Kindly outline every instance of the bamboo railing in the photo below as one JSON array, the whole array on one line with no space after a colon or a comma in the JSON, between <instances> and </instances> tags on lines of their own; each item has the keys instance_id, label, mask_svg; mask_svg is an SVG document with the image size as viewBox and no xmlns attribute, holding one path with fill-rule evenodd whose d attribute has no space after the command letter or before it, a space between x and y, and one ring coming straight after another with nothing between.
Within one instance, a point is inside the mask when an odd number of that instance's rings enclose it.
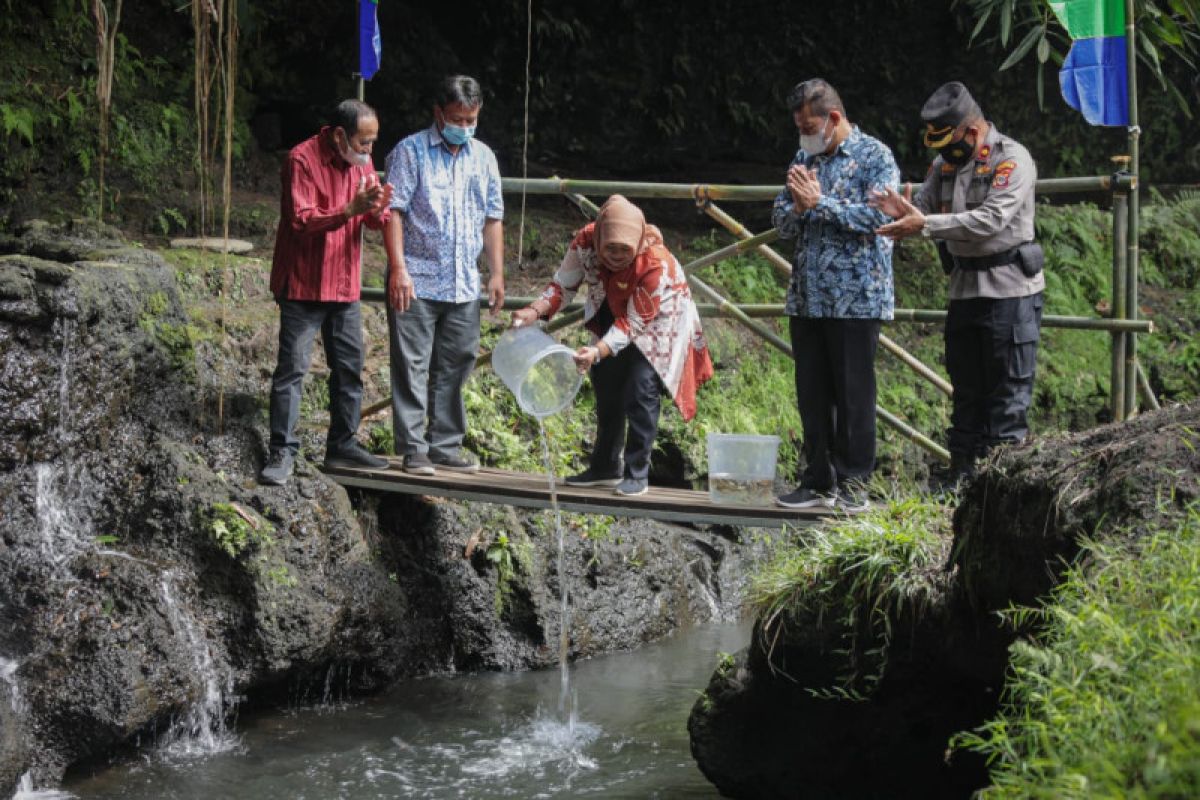
<instances>
[{"instance_id":1,"label":"bamboo railing","mask_svg":"<svg viewBox=\"0 0 1200 800\"><path fill-rule=\"evenodd\" d=\"M772 201L781 190L780 186L746 186L715 184L685 184L565 179L555 177L543 179L506 178L501 181L505 193L562 194L592 217L598 209L584 194L620 194L640 198L689 199L739 240L683 265L693 291L703 302L696 303L701 316L733 319L777 349L791 356L791 347L776 332L755 320L785 316L783 304L734 304L694 274L695 270L753 250L764 256L780 276L790 275L791 263L767 245L779 238L774 229L755 235L713 202L717 200L746 201ZM1151 321L1137 319L1136 227L1130 242L1129 193L1136 195L1136 177L1119 170L1110 176L1043 179L1036 181L1036 194L1049 195L1076 193L1111 193L1113 200L1113 236L1112 301L1108 318L1044 314L1042 327L1110 332L1112 339L1111 398L1114 419L1125 419L1136 413L1138 394L1152 409L1159 406L1136 356L1136 334L1153 332ZM950 397L953 389L946 379L882 333L879 344L922 378ZM876 417L943 461L949 459L949 452L895 415L877 405ZM892 323L944 323L948 312L942 310L896 308ZM582 320L582 306L576 302L561 309L560 316L547 326L548 332L561 329ZM386 302L386 293L383 289L363 288L363 301ZM503 308L510 311L527 305L535 298L507 297ZM391 402L385 399L362 410L365 418L386 408ZM491 353L484 353L476 363L487 364ZM905 184L906 191L917 188L912 184Z\"/></svg>"}]
</instances>

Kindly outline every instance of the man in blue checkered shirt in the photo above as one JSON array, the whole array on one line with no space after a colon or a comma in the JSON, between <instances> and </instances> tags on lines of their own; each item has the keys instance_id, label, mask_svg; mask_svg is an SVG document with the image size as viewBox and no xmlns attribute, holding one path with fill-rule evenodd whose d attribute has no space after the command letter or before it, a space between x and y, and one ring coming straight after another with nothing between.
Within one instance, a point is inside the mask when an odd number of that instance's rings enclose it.
<instances>
[{"instance_id":1,"label":"man in blue checkered shirt","mask_svg":"<svg viewBox=\"0 0 1200 800\"><path fill-rule=\"evenodd\" d=\"M469 76L455 75L442 80L435 99L433 125L402 140L387 157L387 180L394 188L385 240L389 264L387 284L394 436L397 455L402 455L405 472L433 476L437 468L474 473L479 465L461 450L467 424L462 389L471 372L478 349L480 328L480 275L477 261L483 252L490 270L486 296L494 314L502 307L504 295L501 181L494 152L473 136L483 101L479 84Z\"/></svg>"}]
</instances>

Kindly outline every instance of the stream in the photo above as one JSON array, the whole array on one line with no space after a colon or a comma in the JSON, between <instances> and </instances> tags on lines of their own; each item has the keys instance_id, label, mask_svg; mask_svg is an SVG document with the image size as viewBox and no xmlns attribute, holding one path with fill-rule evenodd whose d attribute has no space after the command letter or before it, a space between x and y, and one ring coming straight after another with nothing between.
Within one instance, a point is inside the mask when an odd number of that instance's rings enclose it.
<instances>
[{"instance_id":1,"label":"stream","mask_svg":"<svg viewBox=\"0 0 1200 800\"><path fill-rule=\"evenodd\" d=\"M573 725L556 713L561 691L559 670L469 674L408 680L379 696L279 712L240 715L237 748L183 759L168 747L88 776L72 776L57 796L93 800L210 800L214 798L313 800L387 798L545 798L582 796L604 798L715 798L718 794L697 769L690 753L686 724L688 713L716 664L718 653L739 650L749 638L749 623L701 625L635 651L604 656L572 664L572 688L578 704Z\"/></svg>"}]
</instances>

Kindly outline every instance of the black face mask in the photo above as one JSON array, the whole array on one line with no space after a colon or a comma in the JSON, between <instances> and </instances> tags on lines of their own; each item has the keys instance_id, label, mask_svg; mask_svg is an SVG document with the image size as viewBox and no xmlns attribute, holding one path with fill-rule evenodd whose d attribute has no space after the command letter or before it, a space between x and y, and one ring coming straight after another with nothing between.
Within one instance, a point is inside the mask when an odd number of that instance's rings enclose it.
<instances>
[{"instance_id":1,"label":"black face mask","mask_svg":"<svg viewBox=\"0 0 1200 800\"><path fill-rule=\"evenodd\" d=\"M951 142L937 150L945 162L956 167L960 167L968 163L971 159L975 150L975 143L968 143L965 136L957 141Z\"/></svg>"}]
</instances>

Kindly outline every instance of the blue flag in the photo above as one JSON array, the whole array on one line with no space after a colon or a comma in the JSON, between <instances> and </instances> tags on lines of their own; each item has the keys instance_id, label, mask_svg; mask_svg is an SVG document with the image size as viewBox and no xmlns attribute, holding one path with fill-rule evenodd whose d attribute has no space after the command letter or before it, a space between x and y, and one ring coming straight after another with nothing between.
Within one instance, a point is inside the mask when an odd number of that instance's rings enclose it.
<instances>
[{"instance_id":1,"label":"blue flag","mask_svg":"<svg viewBox=\"0 0 1200 800\"><path fill-rule=\"evenodd\" d=\"M1072 38L1072 45L1060 71L1060 84L1063 96L1068 105L1080 111L1091 125L1118 126L1129 125L1127 74L1125 0L1050 0L1051 7Z\"/></svg>"},{"instance_id":2,"label":"blue flag","mask_svg":"<svg viewBox=\"0 0 1200 800\"><path fill-rule=\"evenodd\" d=\"M378 24L377 15L378 0L359 0L359 42L360 62L359 73L364 80L369 80L378 72L381 60L381 36Z\"/></svg>"}]
</instances>

